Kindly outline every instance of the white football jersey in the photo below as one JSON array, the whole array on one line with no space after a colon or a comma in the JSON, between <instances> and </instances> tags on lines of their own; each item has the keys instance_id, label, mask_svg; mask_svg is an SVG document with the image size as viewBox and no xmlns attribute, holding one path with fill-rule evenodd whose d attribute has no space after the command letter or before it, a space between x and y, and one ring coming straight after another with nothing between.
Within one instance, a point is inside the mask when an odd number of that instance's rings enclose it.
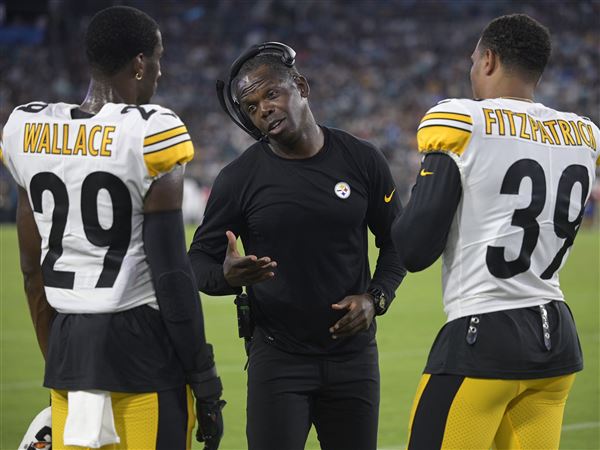
<instances>
[{"instance_id":1,"label":"white football jersey","mask_svg":"<svg viewBox=\"0 0 600 450\"><path fill-rule=\"evenodd\" d=\"M589 120L571 113L559 112L540 104L512 98L498 98L478 101L462 99L445 100L429 110L420 123L418 134L419 151L424 153L443 152L451 156L459 168L462 185L462 196L450 230L443 256L443 302L449 321L463 316L538 305L553 300L565 300L559 285L558 272L566 261L594 181L599 152L600 134L598 127Z\"/></svg>"},{"instance_id":2,"label":"white football jersey","mask_svg":"<svg viewBox=\"0 0 600 450\"><path fill-rule=\"evenodd\" d=\"M186 127L172 111L153 104L139 106L108 103L93 117L84 119L71 119L71 110L78 106L63 103L49 104L35 102L15 108L5 125L0 156L19 185L27 191L42 242L41 264L47 299L52 307L62 313L106 313L122 311L145 304L157 307L155 294L143 244L142 228L144 199L153 180L193 158L193 147Z\"/></svg>"}]
</instances>

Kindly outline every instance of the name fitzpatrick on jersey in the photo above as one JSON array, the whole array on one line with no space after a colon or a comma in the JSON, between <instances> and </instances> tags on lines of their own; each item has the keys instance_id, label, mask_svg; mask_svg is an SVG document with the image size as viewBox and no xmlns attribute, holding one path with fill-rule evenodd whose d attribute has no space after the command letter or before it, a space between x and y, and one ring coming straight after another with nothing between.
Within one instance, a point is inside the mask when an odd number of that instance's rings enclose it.
<instances>
[{"instance_id":1,"label":"name fitzpatrick on jersey","mask_svg":"<svg viewBox=\"0 0 600 450\"><path fill-rule=\"evenodd\" d=\"M89 126L85 124L78 125L78 129L75 138L70 140L70 125L66 124L32 123L25 123L23 141L23 153L41 153L57 155L74 155L111 157L111 151L110 147L113 141L113 135L116 129L116 126L103 126L99 125Z\"/></svg>"},{"instance_id":2,"label":"name fitzpatrick on jersey","mask_svg":"<svg viewBox=\"0 0 600 450\"><path fill-rule=\"evenodd\" d=\"M505 109L494 109L482 108L485 119L485 133L489 135L510 136L553 145L578 146L584 145L594 150L598 148L591 125L587 124L582 121L556 119L544 121L538 120L525 113L519 113Z\"/></svg>"}]
</instances>

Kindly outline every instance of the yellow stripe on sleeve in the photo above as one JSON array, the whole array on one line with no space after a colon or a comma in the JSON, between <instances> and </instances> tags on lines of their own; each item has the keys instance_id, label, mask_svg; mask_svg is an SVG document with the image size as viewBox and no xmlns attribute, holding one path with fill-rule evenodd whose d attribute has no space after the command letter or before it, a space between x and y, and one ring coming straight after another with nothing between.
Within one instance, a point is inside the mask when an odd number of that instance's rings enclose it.
<instances>
[{"instance_id":1,"label":"yellow stripe on sleeve","mask_svg":"<svg viewBox=\"0 0 600 450\"><path fill-rule=\"evenodd\" d=\"M187 130L184 124L179 126L175 127L149 136L144 139L144 146L148 146L183 134L187 133Z\"/></svg>"},{"instance_id":2,"label":"yellow stripe on sleeve","mask_svg":"<svg viewBox=\"0 0 600 450\"><path fill-rule=\"evenodd\" d=\"M424 126L420 128L417 134L418 148L419 152L425 153L432 151L448 151L461 156L470 141L471 132L462 129L439 125L433 125L431 126Z\"/></svg>"},{"instance_id":3,"label":"yellow stripe on sleeve","mask_svg":"<svg viewBox=\"0 0 600 450\"><path fill-rule=\"evenodd\" d=\"M3 152L1 146L0 149L0 163L3 163L4 162L3 157Z\"/></svg>"},{"instance_id":4,"label":"yellow stripe on sleeve","mask_svg":"<svg viewBox=\"0 0 600 450\"><path fill-rule=\"evenodd\" d=\"M161 173L166 173L173 169L176 164L183 164L188 162L193 159L194 153L194 149L191 140L187 140L177 144L157 151L144 154L144 160L150 176L154 177Z\"/></svg>"},{"instance_id":5,"label":"yellow stripe on sleeve","mask_svg":"<svg viewBox=\"0 0 600 450\"><path fill-rule=\"evenodd\" d=\"M596 166L599 166L600 168L600 152L599 155L596 161ZM1 158L1 152L0 154L0 160Z\"/></svg>"},{"instance_id":6,"label":"yellow stripe on sleeve","mask_svg":"<svg viewBox=\"0 0 600 450\"><path fill-rule=\"evenodd\" d=\"M426 114L421 121L421 124L427 120L432 119L440 119L451 120L472 125L473 121L469 115L457 113L445 112L431 112L433 113Z\"/></svg>"}]
</instances>

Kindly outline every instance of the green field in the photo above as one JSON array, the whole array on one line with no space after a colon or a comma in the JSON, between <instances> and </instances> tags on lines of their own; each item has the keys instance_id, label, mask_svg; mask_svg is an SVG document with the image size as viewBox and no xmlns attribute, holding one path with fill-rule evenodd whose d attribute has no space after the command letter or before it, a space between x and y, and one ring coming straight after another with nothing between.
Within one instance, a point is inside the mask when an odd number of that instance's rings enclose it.
<instances>
[{"instance_id":1,"label":"green field","mask_svg":"<svg viewBox=\"0 0 600 450\"><path fill-rule=\"evenodd\" d=\"M379 320L379 343L382 389L379 437L379 449L399 449L406 441L408 415L413 395L431 343L444 320L441 304L440 264L424 272L409 276L398 290L396 299L389 312ZM42 358L35 342L23 292L19 268L15 227L0 227L0 449L15 449L33 416L48 403L48 391L40 387L43 374ZM600 449L600 380L599 365L600 343L600 266L600 234L596 231L582 231L578 237L569 261L561 275L562 286L576 319L585 356L585 370L579 374L566 409L561 449ZM225 387L224 397L228 402L225 412L226 433L221 446L223 450L245 449L245 382L243 345L237 337L234 305L231 297L211 298L204 296L203 301L208 337L215 347L218 368ZM312 432L306 449L320 448Z\"/></svg>"}]
</instances>

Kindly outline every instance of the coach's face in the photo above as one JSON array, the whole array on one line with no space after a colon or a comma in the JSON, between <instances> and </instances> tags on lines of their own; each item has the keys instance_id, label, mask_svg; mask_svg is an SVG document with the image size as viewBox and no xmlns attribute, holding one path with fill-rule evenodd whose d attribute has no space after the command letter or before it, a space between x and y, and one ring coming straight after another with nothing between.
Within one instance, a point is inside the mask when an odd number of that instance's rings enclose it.
<instances>
[{"instance_id":1,"label":"coach's face","mask_svg":"<svg viewBox=\"0 0 600 450\"><path fill-rule=\"evenodd\" d=\"M160 60L164 51L162 41L161 33L157 29L157 43L152 54L148 56L142 54L141 57L143 64L142 79L138 81L138 85L137 104L144 104L149 103L157 88L157 82L161 75Z\"/></svg>"},{"instance_id":2,"label":"coach's face","mask_svg":"<svg viewBox=\"0 0 600 450\"><path fill-rule=\"evenodd\" d=\"M252 71L240 79L237 85L237 91L241 109L258 129L272 140L283 143L293 143L298 137L307 121L308 111L308 94L309 90L307 80L302 76L298 75L293 77L277 74L267 66L263 65Z\"/></svg>"}]
</instances>

